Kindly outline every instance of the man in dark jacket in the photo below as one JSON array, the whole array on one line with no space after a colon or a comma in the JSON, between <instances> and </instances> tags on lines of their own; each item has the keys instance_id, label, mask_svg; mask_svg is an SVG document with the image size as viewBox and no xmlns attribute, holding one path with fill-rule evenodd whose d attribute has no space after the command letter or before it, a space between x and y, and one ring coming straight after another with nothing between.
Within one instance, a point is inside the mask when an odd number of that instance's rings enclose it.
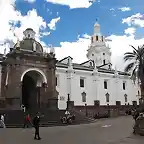
<instances>
[{"instance_id":1,"label":"man in dark jacket","mask_svg":"<svg viewBox=\"0 0 144 144\"><path fill-rule=\"evenodd\" d=\"M33 120L33 124L35 129L35 135L34 139L40 140L41 139L39 135L39 129L40 117L39 113L37 113Z\"/></svg>"}]
</instances>

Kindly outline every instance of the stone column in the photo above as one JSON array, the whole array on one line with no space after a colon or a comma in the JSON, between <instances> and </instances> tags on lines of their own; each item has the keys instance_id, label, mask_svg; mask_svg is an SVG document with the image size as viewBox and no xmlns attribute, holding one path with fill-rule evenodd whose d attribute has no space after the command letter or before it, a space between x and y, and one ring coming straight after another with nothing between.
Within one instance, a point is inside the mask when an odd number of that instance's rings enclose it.
<instances>
[{"instance_id":1,"label":"stone column","mask_svg":"<svg viewBox=\"0 0 144 144\"><path fill-rule=\"evenodd\" d=\"M119 101L119 82L117 77L116 76L115 83L116 83L115 96L116 100L114 101Z\"/></svg>"},{"instance_id":2,"label":"stone column","mask_svg":"<svg viewBox=\"0 0 144 144\"><path fill-rule=\"evenodd\" d=\"M95 77L93 81L94 83L94 87L95 93L94 91L95 95L97 101L98 99L98 79Z\"/></svg>"},{"instance_id":3,"label":"stone column","mask_svg":"<svg viewBox=\"0 0 144 144\"><path fill-rule=\"evenodd\" d=\"M54 59L50 61L49 65L49 69L47 77L48 83L48 85L47 92L46 92L48 97L47 102L47 108L52 109L58 109L58 92L56 90L56 82L55 67L55 59Z\"/></svg>"},{"instance_id":4,"label":"stone column","mask_svg":"<svg viewBox=\"0 0 144 144\"><path fill-rule=\"evenodd\" d=\"M2 96L1 92L2 94L1 88L2 76L2 66L0 64L0 108L4 108L5 106L5 98L3 97Z\"/></svg>"},{"instance_id":5,"label":"stone column","mask_svg":"<svg viewBox=\"0 0 144 144\"><path fill-rule=\"evenodd\" d=\"M6 96L7 105L9 108L14 109L21 109L22 101L22 89L21 85L22 85L20 81L19 83L18 83L8 86L8 88L6 92L7 98Z\"/></svg>"},{"instance_id":6,"label":"stone column","mask_svg":"<svg viewBox=\"0 0 144 144\"><path fill-rule=\"evenodd\" d=\"M71 80L72 76L71 78L71 73L68 73L67 76L67 95L68 93L71 100Z\"/></svg>"},{"instance_id":7,"label":"stone column","mask_svg":"<svg viewBox=\"0 0 144 144\"><path fill-rule=\"evenodd\" d=\"M68 66L67 77L67 109L72 109L74 106L74 101L72 101L72 89L71 91L72 87L72 82L73 72L73 68L69 67Z\"/></svg>"}]
</instances>

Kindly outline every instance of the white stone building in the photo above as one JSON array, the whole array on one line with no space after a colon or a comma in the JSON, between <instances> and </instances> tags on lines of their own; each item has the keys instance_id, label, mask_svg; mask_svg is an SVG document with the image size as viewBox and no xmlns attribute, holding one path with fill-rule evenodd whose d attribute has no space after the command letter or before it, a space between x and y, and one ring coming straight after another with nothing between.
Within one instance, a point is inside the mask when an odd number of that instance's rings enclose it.
<instances>
[{"instance_id":1,"label":"white stone building","mask_svg":"<svg viewBox=\"0 0 144 144\"><path fill-rule=\"evenodd\" d=\"M139 104L139 99L137 95L139 95L139 90L137 85L134 85L133 81L130 79L129 75L123 72L122 72L112 69L110 48L106 45L106 41L104 36L101 35L100 30L100 26L97 22L94 26L94 33L91 37L91 43L88 49L87 54L88 61L84 62L80 64L74 63L72 62L73 58L69 56L61 60L57 63L56 75L57 79L56 78L57 86L57 90L59 93L59 100L58 105L59 109L65 109L66 107L66 102L68 97L68 93L70 96L70 100L73 101L76 106L84 106L85 104L90 105L95 105L96 103L94 102L99 101L100 106L101 105L124 105L129 104L131 105L135 103Z\"/></svg>"}]
</instances>

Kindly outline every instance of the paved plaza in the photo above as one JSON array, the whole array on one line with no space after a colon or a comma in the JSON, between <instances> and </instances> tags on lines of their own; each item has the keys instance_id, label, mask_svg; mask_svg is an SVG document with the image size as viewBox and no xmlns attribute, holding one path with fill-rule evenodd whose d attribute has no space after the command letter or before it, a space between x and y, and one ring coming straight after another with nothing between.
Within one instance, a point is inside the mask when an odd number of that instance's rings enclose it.
<instances>
[{"instance_id":1,"label":"paved plaza","mask_svg":"<svg viewBox=\"0 0 144 144\"><path fill-rule=\"evenodd\" d=\"M0 129L0 144L39 144L37 143L44 144L142 144L144 141L144 137L140 136L134 136L132 133L132 128L133 122L132 117L128 116L124 117L114 118L100 120L97 122L91 124L79 125L71 126L51 127L40 128L40 134L42 138L42 140L38 141L33 139L34 130L33 128L29 129Z\"/></svg>"}]
</instances>

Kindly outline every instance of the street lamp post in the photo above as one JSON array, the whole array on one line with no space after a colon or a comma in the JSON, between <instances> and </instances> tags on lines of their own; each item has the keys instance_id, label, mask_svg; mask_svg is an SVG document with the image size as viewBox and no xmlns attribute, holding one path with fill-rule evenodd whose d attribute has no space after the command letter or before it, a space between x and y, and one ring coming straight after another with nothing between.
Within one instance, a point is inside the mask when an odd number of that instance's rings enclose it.
<instances>
[{"instance_id":1,"label":"street lamp post","mask_svg":"<svg viewBox=\"0 0 144 144\"><path fill-rule=\"evenodd\" d=\"M87 103L85 103L85 115L88 116L87 107Z\"/></svg>"},{"instance_id":2,"label":"street lamp post","mask_svg":"<svg viewBox=\"0 0 144 144\"><path fill-rule=\"evenodd\" d=\"M70 94L68 92L67 104L67 110L69 110L69 106L70 98Z\"/></svg>"}]
</instances>

